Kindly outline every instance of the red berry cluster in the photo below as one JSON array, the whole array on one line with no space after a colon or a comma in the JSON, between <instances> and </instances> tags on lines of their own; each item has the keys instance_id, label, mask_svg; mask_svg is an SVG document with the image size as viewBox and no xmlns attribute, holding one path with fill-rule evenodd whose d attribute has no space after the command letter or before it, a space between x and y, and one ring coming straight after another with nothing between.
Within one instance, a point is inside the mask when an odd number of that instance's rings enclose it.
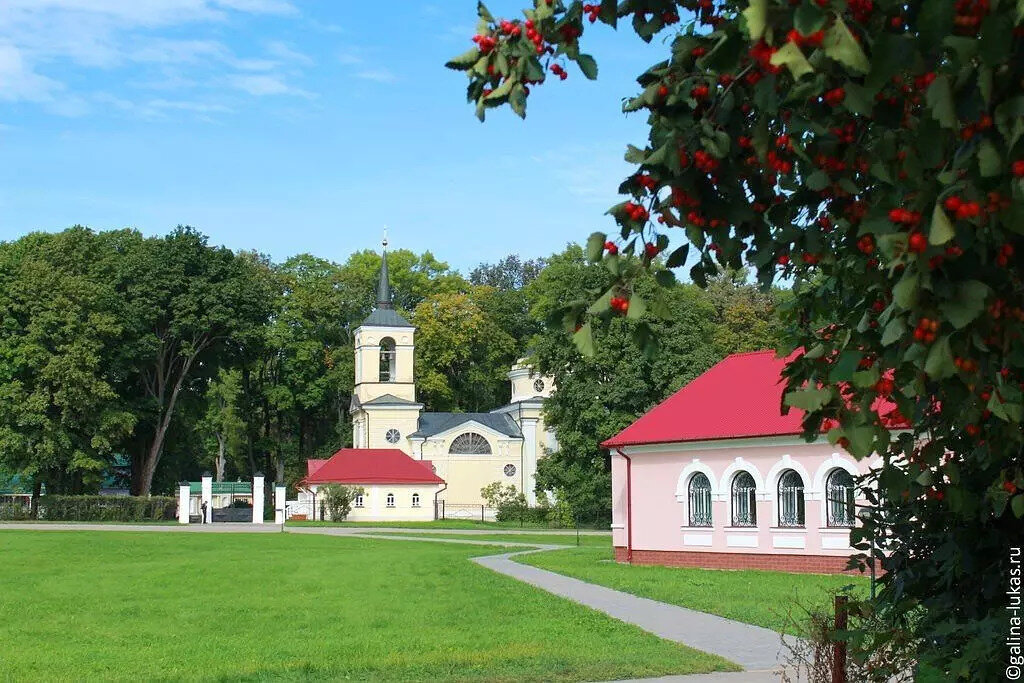
<instances>
[{"instance_id":1,"label":"red berry cluster","mask_svg":"<svg viewBox=\"0 0 1024 683\"><path fill-rule=\"evenodd\" d=\"M891 221L895 223L910 227L916 226L921 221L921 213L898 207L889 211L888 216Z\"/></svg>"},{"instance_id":2,"label":"red berry cluster","mask_svg":"<svg viewBox=\"0 0 1024 683\"><path fill-rule=\"evenodd\" d=\"M646 221L649 216L649 212L642 206L631 201L626 203L624 210L630 219L634 221Z\"/></svg>"},{"instance_id":3,"label":"red berry cluster","mask_svg":"<svg viewBox=\"0 0 1024 683\"><path fill-rule=\"evenodd\" d=\"M955 195L946 198L943 203L944 207L953 214L958 220L962 220L976 217L980 215L981 211L980 205L976 202L968 202Z\"/></svg>"},{"instance_id":4,"label":"red berry cluster","mask_svg":"<svg viewBox=\"0 0 1024 683\"><path fill-rule=\"evenodd\" d=\"M645 243L644 248L644 254L648 260L652 259L658 255L661 250L656 244L652 243Z\"/></svg>"},{"instance_id":5,"label":"red berry cluster","mask_svg":"<svg viewBox=\"0 0 1024 683\"><path fill-rule=\"evenodd\" d=\"M707 50L704 46L700 46L692 48L690 55L695 58L698 58L702 57L707 54Z\"/></svg>"},{"instance_id":6,"label":"red berry cluster","mask_svg":"<svg viewBox=\"0 0 1024 683\"><path fill-rule=\"evenodd\" d=\"M706 173L712 173L717 170L720 164L719 160L703 150L698 150L694 152L694 158L695 166L700 170Z\"/></svg>"},{"instance_id":7,"label":"red berry cluster","mask_svg":"<svg viewBox=\"0 0 1024 683\"><path fill-rule=\"evenodd\" d=\"M629 299L622 297L616 296L610 298L610 305L612 309L619 313L624 315L628 312L629 304Z\"/></svg>"},{"instance_id":8,"label":"red berry cluster","mask_svg":"<svg viewBox=\"0 0 1024 683\"><path fill-rule=\"evenodd\" d=\"M921 231L914 231L909 234L907 247L910 252L917 253L922 253L927 249L928 243L926 236Z\"/></svg>"},{"instance_id":9,"label":"red berry cluster","mask_svg":"<svg viewBox=\"0 0 1024 683\"><path fill-rule=\"evenodd\" d=\"M642 173L636 175L636 183L646 189L652 192L657 187L657 183L651 175Z\"/></svg>"},{"instance_id":10,"label":"red berry cluster","mask_svg":"<svg viewBox=\"0 0 1024 683\"><path fill-rule=\"evenodd\" d=\"M498 41L494 36L477 34L473 36L472 40L479 48L482 54L489 54L497 45Z\"/></svg>"},{"instance_id":11,"label":"red berry cluster","mask_svg":"<svg viewBox=\"0 0 1024 683\"><path fill-rule=\"evenodd\" d=\"M955 6L954 28L962 35L972 35L977 34L983 18L989 11L989 0L957 0Z\"/></svg>"},{"instance_id":12,"label":"red berry cluster","mask_svg":"<svg viewBox=\"0 0 1024 683\"><path fill-rule=\"evenodd\" d=\"M526 36L534 45L536 54L543 54L545 50L545 40L542 34L536 30L535 24L532 20L528 20L524 23L527 29Z\"/></svg>"},{"instance_id":13,"label":"red berry cluster","mask_svg":"<svg viewBox=\"0 0 1024 683\"><path fill-rule=\"evenodd\" d=\"M614 242L610 241L606 241L604 245L605 251L610 255L614 255L618 254L618 246Z\"/></svg>"},{"instance_id":14,"label":"red berry cluster","mask_svg":"<svg viewBox=\"0 0 1024 683\"><path fill-rule=\"evenodd\" d=\"M695 208L700 206L700 200L691 196L685 189L676 186L672 188L671 200L673 205L677 208L687 207L688 208Z\"/></svg>"},{"instance_id":15,"label":"red berry cluster","mask_svg":"<svg viewBox=\"0 0 1024 683\"><path fill-rule=\"evenodd\" d=\"M882 378L877 381L874 386L874 390L880 395L886 397L890 396L893 392L895 388L895 384L893 380L889 378Z\"/></svg>"},{"instance_id":16,"label":"red berry cluster","mask_svg":"<svg viewBox=\"0 0 1024 683\"><path fill-rule=\"evenodd\" d=\"M583 11L587 16L590 23L594 23L599 17L601 7L599 5L583 4Z\"/></svg>"},{"instance_id":17,"label":"red berry cluster","mask_svg":"<svg viewBox=\"0 0 1024 683\"><path fill-rule=\"evenodd\" d=\"M826 92L823 97L824 102L831 107L835 107L842 103L845 99L846 94L844 89L841 87L833 89Z\"/></svg>"},{"instance_id":18,"label":"red berry cluster","mask_svg":"<svg viewBox=\"0 0 1024 683\"><path fill-rule=\"evenodd\" d=\"M857 247L862 253L870 255L875 252L875 242L873 236L870 234L865 234L857 241Z\"/></svg>"},{"instance_id":19,"label":"red berry cluster","mask_svg":"<svg viewBox=\"0 0 1024 683\"><path fill-rule=\"evenodd\" d=\"M996 262L1000 267L1004 267L1008 264L1010 257L1012 257L1014 253L1014 249L1012 245L1008 243L1004 243L1000 248L999 252L996 257Z\"/></svg>"},{"instance_id":20,"label":"red berry cluster","mask_svg":"<svg viewBox=\"0 0 1024 683\"><path fill-rule=\"evenodd\" d=\"M1024 178L1024 159L1013 161L1012 168L1012 172L1015 177L1020 178Z\"/></svg>"},{"instance_id":21,"label":"red berry cluster","mask_svg":"<svg viewBox=\"0 0 1024 683\"><path fill-rule=\"evenodd\" d=\"M692 89L690 93L693 98L699 101L707 98L709 91L708 85L701 84L696 86Z\"/></svg>"},{"instance_id":22,"label":"red berry cluster","mask_svg":"<svg viewBox=\"0 0 1024 683\"><path fill-rule=\"evenodd\" d=\"M824 38L824 31L820 30L808 35L802 34L795 29L791 29L787 34L787 42L793 43L799 47L805 46L815 48L821 46Z\"/></svg>"},{"instance_id":23,"label":"red berry cluster","mask_svg":"<svg viewBox=\"0 0 1024 683\"><path fill-rule=\"evenodd\" d=\"M978 365L976 361L972 359L965 359L960 357L956 357L953 362L957 368L963 372L968 373L972 373L978 371ZM982 394L983 400L987 401L988 399L984 391Z\"/></svg>"},{"instance_id":24,"label":"red berry cluster","mask_svg":"<svg viewBox=\"0 0 1024 683\"><path fill-rule=\"evenodd\" d=\"M855 21L862 24L866 23L869 20L874 8L872 0L849 0L848 7Z\"/></svg>"},{"instance_id":25,"label":"red berry cluster","mask_svg":"<svg viewBox=\"0 0 1024 683\"><path fill-rule=\"evenodd\" d=\"M914 340L929 344L934 342L939 328L939 324L937 320L926 318L921 318L918 323L913 333Z\"/></svg>"},{"instance_id":26,"label":"red berry cluster","mask_svg":"<svg viewBox=\"0 0 1024 683\"><path fill-rule=\"evenodd\" d=\"M549 70L554 74L564 81L568 75L564 68L560 65L556 63L550 65Z\"/></svg>"}]
</instances>

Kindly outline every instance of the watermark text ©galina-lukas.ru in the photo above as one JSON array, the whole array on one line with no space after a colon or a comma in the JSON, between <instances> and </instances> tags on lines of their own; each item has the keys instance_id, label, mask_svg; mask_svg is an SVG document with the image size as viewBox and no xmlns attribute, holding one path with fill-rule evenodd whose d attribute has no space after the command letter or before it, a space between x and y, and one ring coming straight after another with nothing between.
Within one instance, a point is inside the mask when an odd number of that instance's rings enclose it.
<instances>
[{"instance_id":1,"label":"watermark text \u00a9galina-lukas.ru","mask_svg":"<svg viewBox=\"0 0 1024 683\"><path fill-rule=\"evenodd\" d=\"M1024 664L1024 639L1022 639L1022 619L1024 619L1024 610L1021 599L1022 576L1021 547L1010 548L1009 557L1009 580L1006 593L1007 597L1007 612L1009 625L1006 643L1008 651L1008 662L1005 672L1007 680L1020 680Z\"/></svg>"}]
</instances>

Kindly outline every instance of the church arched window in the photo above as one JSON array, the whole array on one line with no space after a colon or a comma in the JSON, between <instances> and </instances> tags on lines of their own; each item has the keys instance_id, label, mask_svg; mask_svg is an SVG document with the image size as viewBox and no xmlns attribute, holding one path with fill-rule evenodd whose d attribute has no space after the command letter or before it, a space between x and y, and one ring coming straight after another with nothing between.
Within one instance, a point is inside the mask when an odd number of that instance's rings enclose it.
<instances>
[{"instance_id":1,"label":"church arched window","mask_svg":"<svg viewBox=\"0 0 1024 683\"><path fill-rule=\"evenodd\" d=\"M449 450L449 454L488 455L492 453L490 445L487 439L479 434L471 432L462 434L452 441Z\"/></svg>"},{"instance_id":2,"label":"church arched window","mask_svg":"<svg viewBox=\"0 0 1024 683\"><path fill-rule=\"evenodd\" d=\"M392 382L396 380L396 348L395 341L389 337L384 337L380 343L380 361L379 382Z\"/></svg>"}]
</instances>

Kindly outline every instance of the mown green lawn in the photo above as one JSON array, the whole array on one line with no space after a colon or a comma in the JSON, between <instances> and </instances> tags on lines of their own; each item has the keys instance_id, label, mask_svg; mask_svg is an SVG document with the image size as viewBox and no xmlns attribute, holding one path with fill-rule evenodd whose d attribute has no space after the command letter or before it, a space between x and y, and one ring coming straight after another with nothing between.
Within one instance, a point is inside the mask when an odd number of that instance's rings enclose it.
<instances>
[{"instance_id":1,"label":"mown green lawn","mask_svg":"<svg viewBox=\"0 0 1024 683\"><path fill-rule=\"evenodd\" d=\"M735 571L624 565L613 562L610 549L581 548L568 550L558 550L514 557L517 561L633 594L793 634L797 633L792 619L799 619L803 613L801 608L829 606L835 591L852 584L858 590L869 590L868 579L845 575L796 574L767 571Z\"/></svg>"},{"instance_id":2,"label":"mown green lawn","mask_svg":"<svg viewBox=\"0 0 1024 683\"><path fill-rule=\"evenodd\" d=\"M504 543L508 542L541 545L559 545L576 546L578 539L580 547L591 547L608 549L610 553L611 543L610 535L581 535L577 538L575 534L536 533L532 534L447 534L441 533L417 534L415 530L405 531L389 531L373 532L382 535L416 536L427 539L454 539L484 543Z\"/></svg>"},{"instance_id":3,"label":"mown green lawn","mask_svg":"<svg viewBox=\"0 0 1024 683\"><path fill-rule=\"evenodd\" d=\"M645 632L473 564L467 558L480 554L481 547L292 534L202 534L0 530L0 670L7 679L266 679L349 678L359 680L600 680L731 669L726 661L661 639Z\"/></svg>"}]
</instances>

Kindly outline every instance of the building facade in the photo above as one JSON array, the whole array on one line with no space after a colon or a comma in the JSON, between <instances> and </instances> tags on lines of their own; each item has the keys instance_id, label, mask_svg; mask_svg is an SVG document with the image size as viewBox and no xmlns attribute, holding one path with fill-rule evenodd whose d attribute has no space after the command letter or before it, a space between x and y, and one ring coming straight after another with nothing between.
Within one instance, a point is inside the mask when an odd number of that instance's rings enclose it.
<instances>
[{"instance_id":1,"label":"building facade","mask_svg":"<svg viewBox=\"0 0 1024 683\"><path fill-rule=\"evenodd\" d=\"M438 496L450 506L482 506L481 488L495 482L513 485L524 493L531 504L536 504L535 479L537 460L558 447L554 434L545 427L542 411L543 401L554 389L552 379L537 375L524 360L517 364L508 373L511 384L510 402L489 412L476 413L428 412L416 397L415 354L415 327L394 309L389 281L385 240L375 308L355 332L355 383L350 410L353 423L353 449L398 449L415 460L429 461L433 470L448 485Z\"/></svg>"},{"instance_id":2,"label":"building facade","mask_svg":"<svg viewBox=\"0 0 1024 683\"><path fill-rule=\"evenodd\" d=\"M856 523L860 495L853 482L858 475L866 473L875 460L858 461L823 438L809 444L800 437L802 412L795 409L780 415L784 387L780 374L786 362L770 351L731 355L603 444L612 451L613 511L613 543L618 562L735 569L749 568L828 573L844 571L850 554L850 531Z\"/></svg>"}]
</instances>

